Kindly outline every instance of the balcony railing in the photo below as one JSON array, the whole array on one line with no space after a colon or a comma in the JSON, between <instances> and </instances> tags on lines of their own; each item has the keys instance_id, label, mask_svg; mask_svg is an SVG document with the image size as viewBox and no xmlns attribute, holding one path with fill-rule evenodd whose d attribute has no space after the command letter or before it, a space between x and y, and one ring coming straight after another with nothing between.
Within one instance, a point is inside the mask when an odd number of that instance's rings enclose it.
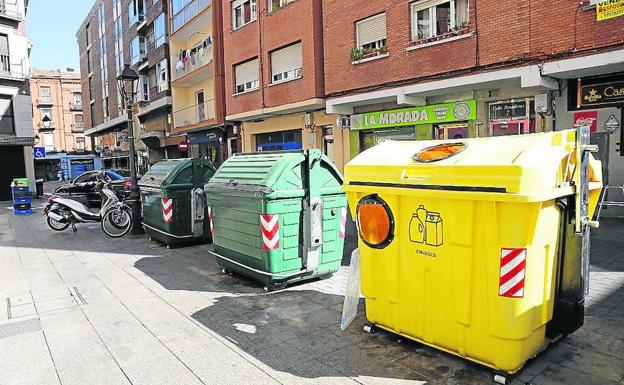
<instances>
[{"instance_id":1,"label":"balcony railing","mask_svg":"<svg viewBox=\"0 0 624 385\"><path fill-rule=\"evenodd\" d=\"M41 97L37 98L37 104L40 105L53 105L53 101L51 96L39 96Z\"/></svg>"},{"instance_id":2,"label":"balcony railing","mask_svg":"<svg viewBox=\"0 0 624 385\"><path fill-rule=\"evenodd\" d=\"M215 118L214 105L214 98L205 102L182 109L174 112L175 128L181 128L198 124L204 121L207 121Z\"/></svg>"},{"instance_id":3,"label":"balcony railing","mask_svg":"<svg viewBox=\"0 0 624 385\"><path fill-rule=\"evenodd\" d=\"M74 103L70 103L70 110L73 111L82 111L83 109L83 103L81 102L72 102Z\"/></svg>"},{"instance_id":4,"label":"balcony railing","mask_svg":"<svg viewBox=\"0 0 624 385\"><path fill-rule=\"evenodd\" d=\"M26 79L26 74L24 74L22 70L23 68L23 64L19 65L11 65L10 55L5 55L1 54L0 57L0 78L14 80L22 80Z\"/></svg>"},{"instance_id":5,"label":"balcony railing","mask_svg":"<svg viewBox=\"0 0 624 385\"><path fill-rule=\"evenodd\" d=\"M204 10L211 4L211 0L193 0L173 16L172 25L173 33L174 33L181 28L192 19L199 14Z\"/></svg>"},{"instance_id":6,"label":"balcony railing","mask_svg":"<svg viewBox=\"0 0 624 385\"><path fill-rule=\"evenodd\" d=\"M85 128L84 122L82 123L74 123L72 126L72 132L75 133L80 133L84 132L84 128Z\"/></svg>"},{"instance_id":7,"label":"balcony railing","mask_svg":"<svg viewBox=\"0 0 624 385\"><path fill-rule=\"evenodd\" d=\"M197 53L193 54L193 56L187 60L183 68L179 69L176 68L174 77L173 79L174 81L189 74L202 67L209 64L213 61L213 50L211 45L210 47L205 49L206 51L202 57Z\"/></svg>"},{"instance_id":8,"label":"balcony railing","mask_svg":"<svg viewBox=\"0 0 624 385\"><path fill-rule=\"evenodd\" d=\"M21 13L16 10L18 9L12 9L10 8L15 8L15 5L11 6L6 4L2 5L0 5L0 17L3 17L19 21L23 20L23 17Z\"/></svg>"}]
</instances>

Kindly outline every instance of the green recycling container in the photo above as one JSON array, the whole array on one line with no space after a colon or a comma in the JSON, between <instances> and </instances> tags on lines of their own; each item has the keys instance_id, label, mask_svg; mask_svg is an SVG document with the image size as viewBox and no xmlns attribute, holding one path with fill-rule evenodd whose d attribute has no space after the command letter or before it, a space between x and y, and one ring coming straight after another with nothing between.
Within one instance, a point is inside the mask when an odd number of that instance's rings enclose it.
<instances>
[{"instance_id":1,"label":"green recycling container","mask_svg":"<svg viewBox=\"0 0 624 385\"><path fill-rule=\"evenodd\" d=\"M164 161L154 164L139 182L143 212L143 226L150 239L165 243L168 247L179 246L184 244L208 242L212 239L205 200L204 184L215 174L215 168L210 161L202 159L177 159Z\"/></svg>"},{"instance_id":2,"label":"green recycling container","mask_svg":"<svg viewBox=\"0 0 624 385\"><path fill-rule=\"evenodd\" d=\"M316 150L237 154L227 160L205 186L214 245L214 253L221 267L249 277L264 284L268 291L281 288L292 282L331 275L340 268L343 253L347 210L347 202L342 187L342 176L330 159Z\"/></svg>"}]
</instances>

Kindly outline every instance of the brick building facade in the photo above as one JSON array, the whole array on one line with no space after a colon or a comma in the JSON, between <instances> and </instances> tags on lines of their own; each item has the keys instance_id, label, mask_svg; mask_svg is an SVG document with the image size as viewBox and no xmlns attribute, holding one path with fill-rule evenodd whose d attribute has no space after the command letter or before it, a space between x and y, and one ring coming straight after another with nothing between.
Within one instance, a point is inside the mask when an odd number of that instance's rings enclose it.
<instances>
[{"instance_id":1,"label":"brick building facade","mask_svg":"<svg viewBox=\"0 0 624 385\"><path fill-rule=\"evenodd\" d=\"M223 5L225 68L225 85L227 105L227 119L240 125L243 152L306 148L319 148L324 150L341 168L344 164L342 147L347 145L341 131L335 129L336 116L325 114L325 86L324 82L322 0L274 1L238 1L225 1Z\"/></svg>"},{"instance_id":2,"label":"brick building facade","mask_svg":"<svg viewBox=\"0 0 624 385\"><path fill-rule=\"evenodd\" d=\"M167 0L97 0L76 34L79 46L83 93L85 101L85 115L86 133L94 139L95 148L101 152L104 167L128 168L127 118L123 101L118 91L116 79L125 64L130 64L141 76L138 87L137 106L134 110L134 133L137 150L137 158L140 169L145 170L149 165L167 157L180 157L175 140L170 140L171 98L169 75Z\"/></svg>"},{"instance_id":3,"label":"brick building facade","mask_svg":"<svg viewBox=\"0 0 624 385\"><path fill-rule=\"evenodd\" d=\"M447 139L518 134L571 128L585 110L596 122L595 140L605 144L601 155L606 176L621 184L624 180L624 168L621 126L624 98L611 98L603 103L583 103L577 96L594 84L598 90L621 86L624 79L624 17L597 21L595 0L578 3L561 1L501 2L487 0L351 1L328 0L323 2L325 86L328 113L342 114L350 119L350 157L383 140ZM606 132L605 122L619 120L619 128L612 134Z\"/></svg>"}]
</instances>

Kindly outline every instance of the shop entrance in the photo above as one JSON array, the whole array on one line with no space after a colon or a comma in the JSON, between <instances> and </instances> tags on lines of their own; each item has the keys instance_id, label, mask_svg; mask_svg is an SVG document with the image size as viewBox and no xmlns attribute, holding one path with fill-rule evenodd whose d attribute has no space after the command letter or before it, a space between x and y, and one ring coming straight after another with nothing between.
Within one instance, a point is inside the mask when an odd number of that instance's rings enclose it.
<instances>
[{"instance_id":1,"label":"shop entrance","mask_svg":"<svg viewBox=\"0 0 624 385\"><path fill-rule=\"evenodd\" d=\"M2 146L0 153L0 164L2 164L0 171L0 201L6 201L12 199L10 184L14 178L22 178L26 177L26 174L24 158L24 147L20 146Z\"/></svg>"},{"instance_id":2,"label":"shop entrance","mask_svg":"<svg viewBox=\"0 0 624 385\"><path fill-rule=\"evenodd\" d=\"M533 98L528 98L524 99L495 102L489 104L489 128L492 136L502 136L524 134L535 133L536 129L536 119L534 111L535 107L535 103Z\"/></svg>"},{"instance_id":3,"label":"shop entrance","mask_svg":"<svg viewBox=\"0 0 624 385\"><path fill-rule=\"evenodd\" d=\"M438 125L434 126L436 135L436 139L440 140L457 139L464 139L470 137L468 124L462 124L442 125Z\"/></svg>"}]
</instances>

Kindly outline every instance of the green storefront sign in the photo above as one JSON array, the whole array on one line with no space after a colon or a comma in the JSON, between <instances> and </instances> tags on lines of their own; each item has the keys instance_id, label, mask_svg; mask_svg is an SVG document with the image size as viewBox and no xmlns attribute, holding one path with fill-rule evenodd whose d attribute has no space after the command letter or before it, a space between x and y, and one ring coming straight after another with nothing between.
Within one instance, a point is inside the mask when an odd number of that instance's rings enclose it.
<instances>
[{"instance_id":1,"label":"green storefront sign","mask_svg":"<svg viewBox=\"0 0 624 385\"><path fill-rule=\"evenodd\" d=\"M358 130L382 128L419 125L424 124L432 124L474 120L476 119L476 100L468 100L466 101L449 103L384 111L365 113L351 116L351 130Z\"/></svg>"}]
</instances>

